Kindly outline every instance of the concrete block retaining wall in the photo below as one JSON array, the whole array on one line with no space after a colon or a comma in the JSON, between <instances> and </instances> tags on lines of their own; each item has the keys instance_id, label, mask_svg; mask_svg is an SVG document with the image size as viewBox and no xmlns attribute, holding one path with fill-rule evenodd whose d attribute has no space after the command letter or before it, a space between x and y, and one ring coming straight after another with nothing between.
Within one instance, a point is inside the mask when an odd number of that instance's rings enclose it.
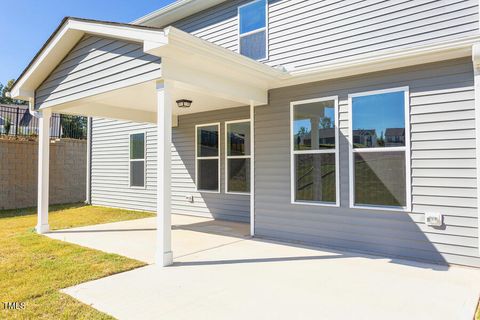
<instances>
[{"instance_id":1,"label":"concrete block retaining wall","mask_svg":"<svg viewBox=\"0 0 480 320\"><path fill-rule=\"evenodd\" d=\"M37 175L38 141L12 140L0 139L0 210L22 208L36 206L37 200ZM57 141L52 141L50 147L50 203L55 204L81 202L85 200L86 194L86 176L87 144L85 140L76 140L65 139Z\"/></svg>"}]
</instances>

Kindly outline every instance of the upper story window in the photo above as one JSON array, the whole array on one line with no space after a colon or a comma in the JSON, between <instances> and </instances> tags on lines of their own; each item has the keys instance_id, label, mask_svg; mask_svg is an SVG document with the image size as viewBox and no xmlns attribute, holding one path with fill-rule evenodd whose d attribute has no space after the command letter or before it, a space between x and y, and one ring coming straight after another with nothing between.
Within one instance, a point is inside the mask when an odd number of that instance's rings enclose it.
<instances>
[{"instance_id":1,"label":"upper story window","mask_svg":"<svg viewBox=\"0 0 480 320\"><path fill-rule=\"evenodd\" d=\"M267 0L256 0L238 8L239 22L239 45L241 54L256 60L262 60L267 58Z\"/></svg>"},{"instance_id":2,"label":"upper story window","mask_svg":"<svg viewBox=\"0 0 480 320\"><path fill-rule=\"evenodd\" d=\"M408 88L396 88L390 89L349 95L351 121L350 136L353 138L350 145L350 207L362 207L399 210L409 210L410 204L410 163L409 130L409 94Z\"/></svg>"}]
</instances>

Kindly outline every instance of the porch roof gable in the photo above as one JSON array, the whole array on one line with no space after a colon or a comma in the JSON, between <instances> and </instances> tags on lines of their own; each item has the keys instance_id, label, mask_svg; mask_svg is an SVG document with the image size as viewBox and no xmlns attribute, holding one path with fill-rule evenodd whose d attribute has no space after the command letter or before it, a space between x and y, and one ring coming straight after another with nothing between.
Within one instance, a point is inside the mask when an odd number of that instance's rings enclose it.
<instances>
[{"instance_id":1,"label":"porch roof gable","mask_svg":"<svg viewBox=\"0 0 480 320\"><path fill-rule=\"evenodd\" d=\"M70 17L65 17L57 28L37 53L15 82L10 93L12 97L28 101L34 98L34 92L38 87L78 42L85 34L91 34L137 42L151 41L165 41L163 29L145 26L103 21Z\"/></svg>"},{"instance_id":2,"label":"porch roof gable","mask_svg":"<svg viewBox=\"0 0 480 320\"><path fill-rule=\"evenodd\" d=\"M233 96L234 100L248 102L249 97L258 104L266 103L267 90L275 85L285 72L276 69L196 37L172 27L164 29L145 26L67 17L63 21L23 72L15 83L11 91L11 97L33 102L35 95L35 91L56 67L86 34L135 42L141 44L145 53L160 57L169 61L168 76L163 71L168 69L162 64L162 78L168 78L194 85L198 83L209 83L206 89L214 90L216 86L221 90L226 90L225 96ZM239 88L244 88L243 96L235 96ZM204 77L211 80L205 82Z\"/></svg>"}]
</instances>

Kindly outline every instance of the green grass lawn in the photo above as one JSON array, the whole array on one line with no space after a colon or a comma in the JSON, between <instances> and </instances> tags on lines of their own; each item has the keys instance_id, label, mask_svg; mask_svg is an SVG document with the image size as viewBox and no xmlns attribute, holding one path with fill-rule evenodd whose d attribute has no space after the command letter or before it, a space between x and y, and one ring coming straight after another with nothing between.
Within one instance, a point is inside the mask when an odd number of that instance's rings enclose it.
<instances>
[{"instance_id":1,"label":"green grass lawn","mask_svg":"<svg viewBox=\"0 0 480 320\"><path fill-rule=\"evenodd\" d=\"M55 240L36 234L34 228L36 221L35 209L25 209L21 210L0 211L0 319L110 319L110 317L59 292L63 288L143 266L144 263L113 254L106 253ZM51 229L58 229L149 217L154 215L152 213L79 205L52 206L50 213L50 223ZM2 302L25 302L25 308L21 310L5 310Z\"/></svg>"}]
</instances>

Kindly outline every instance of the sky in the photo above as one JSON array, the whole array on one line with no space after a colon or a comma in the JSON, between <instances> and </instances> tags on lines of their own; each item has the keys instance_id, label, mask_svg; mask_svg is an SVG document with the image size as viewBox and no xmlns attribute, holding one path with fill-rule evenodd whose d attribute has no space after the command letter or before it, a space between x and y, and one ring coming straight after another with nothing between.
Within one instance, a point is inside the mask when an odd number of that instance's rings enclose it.
<instances>
[{"instance_id":1,"label":"sky","mask_svg":"<svg viewBox=\"0 0 480 320\"><path fill-rule=\"evenodd\" d=\"M378 137L385 134L386 128L405 128L405 108L404 91L397 91L399 92L394 92L364 96L354 97L352 101L352 108L353 130L362 129L375 129Z\"/></svg>"},{"instance_id":2,"label":"sky","mask_svg":"<svg viewBox=\"0 0 480 320\"><path fill-rule=\"evenodd\" d=\"M44 0L0 0L0 83L6 84L8 80L17 78L30 61L60 23L65 16L69 16L127 23L171 3L176 0Z\"/></svg>"}]
</instances>

